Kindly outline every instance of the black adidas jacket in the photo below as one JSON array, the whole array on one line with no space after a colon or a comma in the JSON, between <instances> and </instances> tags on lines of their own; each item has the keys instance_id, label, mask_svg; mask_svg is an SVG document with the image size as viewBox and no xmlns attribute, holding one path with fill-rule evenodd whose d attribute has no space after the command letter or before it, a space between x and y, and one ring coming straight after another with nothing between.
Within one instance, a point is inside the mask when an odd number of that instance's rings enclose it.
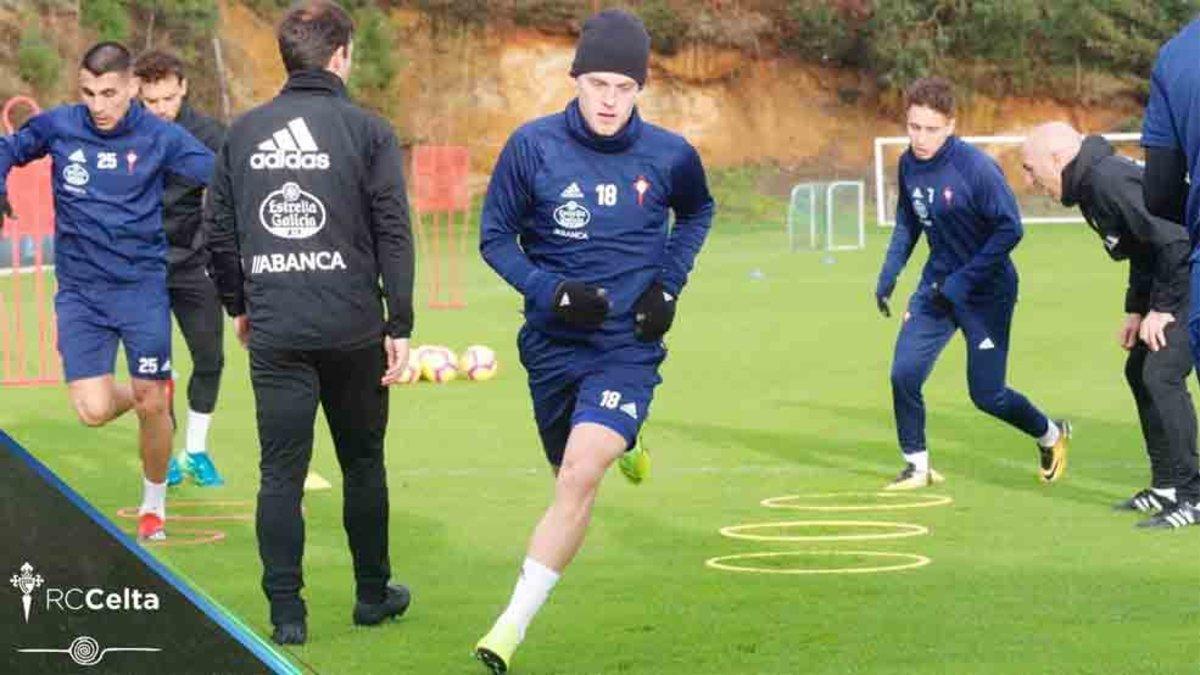
<instances>
[{"instance_id":1,"label":"black adidas jacket","mask_svg":"<svg viewBox=\"0 0 1200 675\"><path fill-rule=\"evenodd\" d=\"M1114 154L1112 146L1100 136L1088 136L1076 158L1064 168L1062 203L1067 206L1079 206L1087 222L1099 236L1112 260L1130 260L1129 281L1125 303L1126 312L1144 314L1151 310L1174 314L1180 321L1187 310L1189 287L1188 257L1190 246L1187 232L1182 225L1151 214L1146 208L1143 197L1143 169L1131 160Z\"/></svg>"},{"instance_id":2,"label":"black adidas jacket","mask_svg":"<svg viewBox=\"0 0 1200 675\"><path fill-rule=\"evenodd\" d=\"M293 73L276 99L250 111L233 123L218 157L208 203L210 266L227 311L234 316L248 312L251 325L251 347L298 349L353 349L380 340L384 332L393 337L409 337L412 327L413 248L399 143L387 122L350 102L341 79L324 70ZM387 300L387 322L383 321L381 296Z\"/></svg>"},{"instance_id":3,"label":"black adidas jacket","mask_svg":"<svg viewBox=\"0 0 1200 675\"><path fill-rule=\"evenodd\" d=\"M202 197L205 186L191 181L175 174L168 174L164 179L163 202L163 223L169 246L168 253L169 271L203 264L207 259L204 230L201 226L202 218ZM174 121L216 154L219 150L226 130L222 123L196 111L185 99Z\"/></svg>"}]
</instances>

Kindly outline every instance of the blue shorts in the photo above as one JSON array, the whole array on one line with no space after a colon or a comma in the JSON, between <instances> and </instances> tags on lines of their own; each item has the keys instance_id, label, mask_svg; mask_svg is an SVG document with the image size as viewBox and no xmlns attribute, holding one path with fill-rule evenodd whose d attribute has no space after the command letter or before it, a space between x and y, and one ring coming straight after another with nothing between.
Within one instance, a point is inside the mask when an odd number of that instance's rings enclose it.
<instances>
[{"instance_id":1,"label":"blue shorts","mask_svg":"<svg viewBox=\"0 0 1200 675\"><path fill-rule=\"evenodd\" d=\"M661 343L635 343L602 349L583 343L557 341L526 325L518 335L519 355L528 375L536 423L547 458L554 467L561 464L571 428L580 423L595 423L613 430L625 439L628 447L632 447L648 415L655 387L662 381L658 370L667 353Z\"/></svg>"},{"instance_id":2,"label":"blue shorts","mask_svg":"<svg viewBox=\"0 0 1200 675\"><path fill-rule=\"evenodd\" d=\"M151 380L166 380L171 378L171 327L169 297L165 282L139 284L127 287L91 288L65 288L58 291L55 298L58 333L58 348L67 382L109 374L114 371L118 341L123 344L131 378Z\"/></svg>"}]
</instances>

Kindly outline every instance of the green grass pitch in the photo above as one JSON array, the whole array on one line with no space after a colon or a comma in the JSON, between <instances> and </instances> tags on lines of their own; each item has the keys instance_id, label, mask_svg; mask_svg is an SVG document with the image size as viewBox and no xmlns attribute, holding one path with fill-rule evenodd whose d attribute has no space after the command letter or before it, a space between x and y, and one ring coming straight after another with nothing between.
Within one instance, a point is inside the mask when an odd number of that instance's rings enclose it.
<instances>
[{"instance_id":1,"label":"green grass pitch","mask_svg":"<svg viewBox=\"0 0 1200 675\"><path fill-rule=\"evenodd\" d=\"M516 655L517 673L1196 673L1200 657L1200 531L1135 531L1136 516L1113 513L1111 504L1147 484L1148 469L1114 334L1122 317L1124 268L1108 262L1093 234L1081 226L1032 226L1015 255L1022 278L1010 366L1010 382L1048 412L1073 419L1076 435L1066 479L1051 488L1037 483L1033 441L974 410L966 393L963 341L953 340L927 386L931 458L949 482L933 491L954 498L949 506L885 512L813 513L764 509L760 500L784 495L876 490L901 467L895 446L887 372L898 321L877 315L871 293L888 232L870 229L867 251L838 254L831 264L818 254L787 254L780 204L767 205L781 224L772 231L738 226L757 213L755 204L728 209L718 222L683 298L646 436L656 463L649 483L633 488L614 470L602 488L589 538ZM339 471L322 421L312 468L335 483L334 489L307 495L306 595L310 612L310 643L289 653L323 673L481 673L470 650L507 601L530 530L551 496L552 482L536 440L525 384L515 353L519 298L470 255L466 312L419 312L415 343L488 344L498 351L502 371L494 382L398 387L392 393L387 453L391 495L391 548L395 579L411 585L415 602L405 619L373 630L350 626L353 582L340 519ZM95 431L75 422L62 387L0 391L0 425L109 516L141 496L132 417ZM217 544L156 548L156 554L265 636L269 630L251 521L188 525L223 529L228 536ZM227 368L211 436L214 457L229 483L225 488L173 490L172 499L253 500L258 456L246 355L227 333ZM880 574L789 576L733 573L706 568L706 559L742 552L865 550L926 555L932 563L920 568ZM729 539L718 533L725 526L796 520L894 521L925 526L929 534L888 540L794 543ZM882 526L853 529L818 527L763 529L758 534L837 534L892 531ZM806 556L761 564L879 564L857 556ZM897 292L899 308L915 282L926 248L922 242ZM176 338L176 368L191 371L183 343Z\"/></svg>"}]
</instances>

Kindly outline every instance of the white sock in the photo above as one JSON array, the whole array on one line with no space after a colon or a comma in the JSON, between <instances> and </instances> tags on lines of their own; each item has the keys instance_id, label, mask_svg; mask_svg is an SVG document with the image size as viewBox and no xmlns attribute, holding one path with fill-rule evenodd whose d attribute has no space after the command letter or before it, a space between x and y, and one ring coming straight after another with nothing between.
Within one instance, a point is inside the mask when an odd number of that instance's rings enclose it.
<instances>
[{"instance_id":1,"label":"white sock","mask_svg":"<svg viewBox=\"0 0 1200 675\"><path fill-rule=\"evenodd\" d=\"M144 477L144 486L142 506L139 509L139 515L150 512L154 513L164 520L166 519L166 512L165 501L167 489L167 482L155 483Z\"/></svg>"},{"instance_id":2,"label":"white sock","mask_svg":"<svg viewBox=\"0 0 1200 675\"><path fill-rule=\"evenodd\" d=\"M1048 425L1047 431L1037 440L1038 444L1043 448L1048 448L1052 447L1058 442L1060 435L1060 430L1057 424L1048 419L1047 421Z\"/></svg>"},{"instance_id":3,"label":"white sock","mask_svg":"<svg viewBox=\"0 0 1200 675\"><path fill-rule=\"evenodd\" d=\"M1176 488L1151 488L1152 492L1160 497L1164 497L1172 501L1177 501L1176 494Z\"/></svg>"},{"instance_id":4,"label":"white sock","mask_svg":"<svg viewBox=\"0 0 1200 675\"><path fill-rule=\"evenodd\" d=\"M914 465L916 471L920 473L927 473L929 470L929 455L928 451L919 451L921 452L908 453L904 455L906 461Z\"/></svg>"},{"instance_id":5,"label":"white sock","mask_svg":"<svg viewBox=\"0 0 1200 675\"><path fill-rule=\"evenodd\" d=\"M206 452L207 448L206 441L211 419L211 414L200 413L189 409L186 436L186 449L188 453L201 453Z\"/></svg>"},{"instance_id":6,"label":"white sock","mask_svg":"<svg viewBox=\"0 0 1200 675\"><path fill-rule=\"evenodd\" d=\"M522 569L509 604L496 623L511 622L517 627L519 639L523 639L529 624L545 602L561 574L528 557L523 562Z\"/></svg>"}]
</instances>

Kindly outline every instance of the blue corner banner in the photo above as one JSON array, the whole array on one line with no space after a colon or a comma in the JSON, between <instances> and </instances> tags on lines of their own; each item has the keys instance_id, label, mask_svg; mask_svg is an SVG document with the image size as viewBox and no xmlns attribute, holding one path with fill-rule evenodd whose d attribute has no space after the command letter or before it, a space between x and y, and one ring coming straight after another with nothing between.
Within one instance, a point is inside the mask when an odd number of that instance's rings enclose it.
<instances>
[{"instance_id":1,"label":"blue corner banner","mask_svg":"<svg viewBox=\"0 0 1200 675\"><path fill-rule=\"evenodd\" d=\"M229 613L183 581L117 527L4 432L0 431L0 583L0 673L151 673L158 675L181 673L300 673L298 669Z\"/></svg>"}]
</instances>

